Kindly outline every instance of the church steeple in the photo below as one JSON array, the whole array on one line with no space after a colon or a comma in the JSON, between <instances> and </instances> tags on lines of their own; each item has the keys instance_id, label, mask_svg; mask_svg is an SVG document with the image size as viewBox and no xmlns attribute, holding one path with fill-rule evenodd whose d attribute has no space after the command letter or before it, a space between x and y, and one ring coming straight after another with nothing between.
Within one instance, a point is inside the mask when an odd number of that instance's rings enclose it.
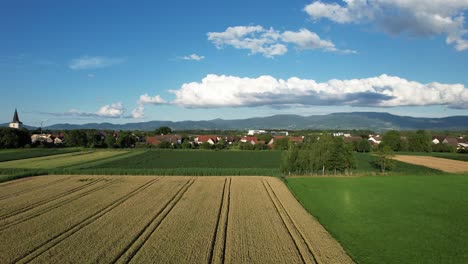
<instances>
[{"instance_id":1,"label":"church steeple","mask_svg":"<svg viewBox=\"0 0 468 264\"><path fill-rule=\"evenodd\" d=\"M18 129L22 128L22 123L19 119L18 112L17 114L17 109L15 109L15 110L12 122L10 122L9 126L10 128L14 128Z\"/></svg>"},{"instance_id":2,"label":"church steeple","mask_svg":"<svg viewBox=\"0 0 468 264\"><path fill-rule=\"evenodd\" d=\"M13 118L12 123L21 123L18 116L17 110L16 108L14 114Z\"/></svg>"}]
</instances>

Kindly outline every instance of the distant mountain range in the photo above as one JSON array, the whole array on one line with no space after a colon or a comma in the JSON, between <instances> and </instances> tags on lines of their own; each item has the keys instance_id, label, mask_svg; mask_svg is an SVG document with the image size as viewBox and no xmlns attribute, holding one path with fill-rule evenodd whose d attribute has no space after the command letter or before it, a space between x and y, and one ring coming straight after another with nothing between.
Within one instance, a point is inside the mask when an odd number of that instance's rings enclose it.
<instances>
[{"instance_id":1,"label":"distant mountain range","mask_svg":"<svg viewBox=\"0 0 468 264\"><path fill-rule=\"evenodd\" d=\"M175 130L236 130L259 129L285 129L289 130L312 129L328 129L332 130L341 129L367 129L377 131L381 131L393 129L400 130L414 130L418 129L435 130L468 130L468 116L455 116L440 118L424 118L404 116L399 116L386 113L370 112L352 112L350 113L336 113L325 115L302 116L298 115L277 115L266 117L262 117L230 120L218 119L202 121L180 121L176 122L168 121L153 121L122 124L100 123L91 123L79 125L69 124L57 124L45 127L44 129L57 130L84 129L113 130L153 130L162 126L167 126ZM1 126L8 126L8 124L4 124Z\"/></svg>"}]
</instances>

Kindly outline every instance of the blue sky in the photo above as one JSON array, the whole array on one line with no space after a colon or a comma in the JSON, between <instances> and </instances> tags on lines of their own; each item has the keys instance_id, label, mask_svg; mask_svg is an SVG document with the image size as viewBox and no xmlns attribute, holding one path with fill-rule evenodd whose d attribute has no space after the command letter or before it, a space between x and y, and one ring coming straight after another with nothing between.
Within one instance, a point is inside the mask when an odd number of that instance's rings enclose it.
<instances>
[{"instance_id":1,"label":"blue sky","mask_svg":"<svg viewBox=\"0 0 468 264\"><path fill-rule=\"evenodd\" d=\"M23 122L30 125L46 124L103 122L122 123L155 120L202 120L218 118L233 119L286 113L306 115L356 111L382 111L402 115L437 117L468 114L468 26L465 18L468 14L467 0L435 1L412 0L336 1L241 1L66 1L1 1L0 6L0 86L2 93L0 108L0 123L9 122L16 107Z\"/></svg>"}]
</instances>

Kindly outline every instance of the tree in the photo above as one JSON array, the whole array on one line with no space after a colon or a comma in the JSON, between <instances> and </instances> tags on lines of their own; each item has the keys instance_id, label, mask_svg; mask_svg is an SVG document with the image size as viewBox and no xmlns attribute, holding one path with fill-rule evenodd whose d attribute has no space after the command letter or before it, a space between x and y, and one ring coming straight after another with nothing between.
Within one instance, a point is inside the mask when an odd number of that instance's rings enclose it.
<instances>
[{"instance_id":1,"label":"tree","mask_svg":"<svg viewBox=\"0 0 468 264\"><path fill-rule=\"evenodd\" d=\"M274 149L277 150L287 150L289 147L289 139L286 137L278 139L276 139L274 141Z\"/></svg>"},{"instance_id":2,"label":"tree","mask_svg":"<svg viewBox=\"0 0 468 264\"><path fill-rule=\"evenodd\" d=\"M211 149L212 147L212 145L211 144L207 142L203 142L203 143L199 145L200 149Z\"/></svg>"},{"instance_id":3,"label":"tree","mask_svg":"<svg viewBox=\"0 0 468 264\"><path fill-rule=\"evenodd\" d=\"M411 133L408 137L408 149L409 151L418 152L431 152L431 146L432 144L431 139L432 139L430 135L423 130L419 130L415 133Z\"/></svg>"},{"instance_id":4,"label":"tree","mask_svg":"<svg viewBox=\"0 0 468 264\"><path fill-rule=\"evenodd\" d=\"M388 146L389 147L394 151L398 151L402 150L402 146L400 133L398 131L394 130L390 130L383 135L381 144L384 146Z\"/></svg>"},{"instance_id":5,"label":"tree","mask_svg":"<svg viewBox=\"0 0 468 264\"><path fill-rule=\"evenodd\" d=\"M273 137L271 134L261 134L257 135L257 140L260 141L264 141L265 143L269 143L270 141Z\"/></svg>"},{"instance_id":6,"label":"tree","mask_svg":"<svg viewBox=\"0 0 468 264\"><path fill-rule=\"evenodd\" d=\"M108 133L105 137L105 144L107 147L108 148L115 148L116 146L116 140L113 134L112 133Z\"/></svg>"},{"instance_id":7,"label":"tree","mask_svg":"<svg viewBox=\"0 0 468 264\"><path fill-rule=\"evenodd\" d=\"M27 130L23 129L4 128L0 128L0 148L16 148L23 147L29 144L31 144L31 136Z\"/></svg>"},{"instance_id":8,"label":"tree","mask_svg":"<svg viewBox=\"0 0 468 264\"><path fill-rule=\"evenodd\" d=\"M394 157L394 153L390 146L384 146L380 148L379 148L377 152L375 153L377 158L376 162L382 173L383 173L384 175L386 170L392 167L393 163L392 157Z\"/></svg>"},{"instance_id":9,"label":"tree","mask_svg":"<svg viewBox=\"0 0 468 264\"><path fill-rule=\"evenodd\" d=\"M370 143L367 139L363 139L357 142L356 151L359 152L370 152L372 148L371 144Z\"/></svg>"},{"instance_id":10,"label":"tree","mask_svg":"<svg viewBox=\"0 0 468 264\"><path fill-rule=\"evenodd\" d=\"M83 130L70 130L65 134L65 138L67 146L76 147L88 147L88 138L87 133Z\"/></svg>"},{"instance_id":11,"label":"tree","mask_svg":"<svg viewBox=\"0 0 468 264\"><path fill-rule=\"evenodd\" d=\"M171 128L170 128L166 126L162 126L164 127L160 127L155 130L155 133L158 135L163 135L172 134L172 132Z\"/></svg>"},{"instance_id":12,"label":"tree","mask_svg":"<svg viewBox=\"0 0 468 264\"><path fill-rule=\"evenodd\" d=\"M136 140L134 136L129 132L120 132L116 140L116 145L121 148L130 148L135 146Z\"/></svg>"}]
</instances>

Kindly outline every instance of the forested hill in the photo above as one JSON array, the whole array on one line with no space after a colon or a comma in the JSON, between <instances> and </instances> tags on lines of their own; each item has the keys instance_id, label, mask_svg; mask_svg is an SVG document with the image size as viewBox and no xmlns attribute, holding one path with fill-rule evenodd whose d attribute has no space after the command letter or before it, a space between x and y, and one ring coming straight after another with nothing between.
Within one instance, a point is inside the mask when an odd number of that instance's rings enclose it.
<instances>
[{"instance_id":1,"label":"forested hill","mask_svg":"<svg viewBox=\"0 0 468 264\"><path fill-rule=\"evenodd\" d=\"M414 130L418 129L435 130L468 130L468 116L455 116L440 118L422 118L406 116L399 116L386 113L368 112L353 112L349 113L336 113L325 115L302 116L298 115L277 115L266 117L262 117L230 120L218 119L202 121L181 121L177 122L165 121L153 121L122 124L100 123L90 123L81 125L65 124L58 124L45 127L48 129L99 129L122 130L153 130L162 126L168 126L175 130L182 130L215 129L222 130L269 129L366 129L381 131L392 129L401 130Z\"/></svg>"}]
</instances>

